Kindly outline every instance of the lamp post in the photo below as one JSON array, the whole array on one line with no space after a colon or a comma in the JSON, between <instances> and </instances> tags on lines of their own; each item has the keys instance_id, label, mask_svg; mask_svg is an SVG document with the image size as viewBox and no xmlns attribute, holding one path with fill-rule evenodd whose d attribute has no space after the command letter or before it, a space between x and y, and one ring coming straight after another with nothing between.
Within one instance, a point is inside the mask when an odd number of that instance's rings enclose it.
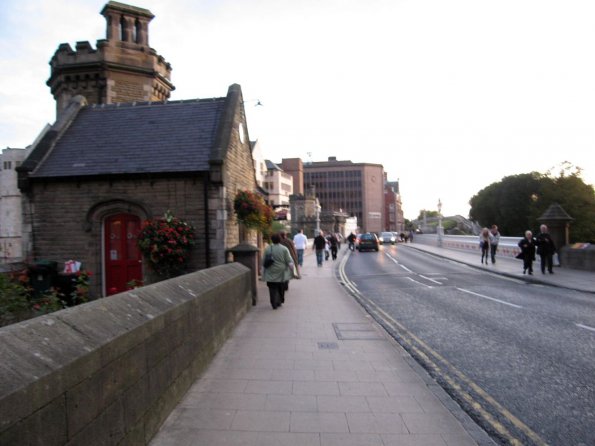
<instances>
[{"instance_id":1,"label":"lamp post","mask_svg":"<svg viewBox=\"0 0 595 446\"><path fill-rule=\"evenodd\" d=\"M438 225L437 229L438 239L438 247L442 247L443 245L443 235L442 218L442 213L441 215L442 204L440 198L437 205L438 211Z\"/></svg>"},{"instance_id":2,"label":"lamp post","mask_svg":"<svg viewBox=\"0 0 595 446\"><path fill-rule=\"evenodd\" d=\"M315 235L318 235L320 232L320 216L321 206L320 206L318 198L316 196L315 201L316 221L316 231Z\"/></svg>"}]
</instances>

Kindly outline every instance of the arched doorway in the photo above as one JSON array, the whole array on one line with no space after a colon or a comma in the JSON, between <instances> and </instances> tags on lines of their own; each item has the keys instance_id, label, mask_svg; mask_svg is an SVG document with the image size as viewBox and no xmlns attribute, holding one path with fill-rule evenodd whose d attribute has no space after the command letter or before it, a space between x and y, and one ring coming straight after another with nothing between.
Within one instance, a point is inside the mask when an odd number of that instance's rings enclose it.
<instances>
[{"instance_id":1,"label":"arched doorway","mask_svg":"<svg viewBox=\"0 0 595 446\"><path fill-rule=\"evenodd\" d=\"M106 282L105 291L107 296L125 291L129 288L129 283L133 281L142 281L142 260L140 251L137 245L137 237L140 230L140 218L136 215L124 213L120 213L106 217L104 225L104 240L105 278Z\"/></svg>"}]
</instances>

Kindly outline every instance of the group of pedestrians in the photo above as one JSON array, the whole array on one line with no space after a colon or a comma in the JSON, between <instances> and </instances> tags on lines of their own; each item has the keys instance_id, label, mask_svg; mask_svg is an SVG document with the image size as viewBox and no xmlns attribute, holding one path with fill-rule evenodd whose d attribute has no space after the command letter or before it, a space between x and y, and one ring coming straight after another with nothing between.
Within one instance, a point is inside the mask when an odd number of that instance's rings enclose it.
<instances>
[{"instance_id":1,"label":"group of pedestrians","mask_svg":"<svg viewBox=\"0 0 595 446\"><path fill-rule=\"evenodd\" d=\"M491 229L486 228L488 227L483 228L481 232L479 237L480 241L481 259L481 263L488 264L488 252L490 256L492 265L496 263L496 254L498 246L500 239L500 235L497 225L492 225Z\"/></svg>"},{"instance_id":2,"label":"group of pedestrians","mask_svg":"<svg viewBox=\"0 0 595 446\"><path fill-rule=\"evenodd\" d=\"M523 260L523 274L533 275L533 264L536 252L540 256L541 264L541 271L543 275L547 269L550 274L553 274L553 257L556 251L555 245L549 232L547 225L543 224L540 227L540 233L534 238L531 230L527 230L523 239L519 241L518 245L521 251L517 257Z\"/></svg>"},{"instance_id":3,"label":"group of pedestrians","mask_svg":"<svg viewBox=\"0 0 595 446\"><path fill-rule=\"evenodd\" d=\"M308 240L302 229L293 237L293 241L288 238L285 230L271 236L271 245L265 249L262 261L263 269L262 279L266 282L269 292L271 305L275 310L285 303L285 294L289 288L289 280L294 279L301 279L300 271L303 265L304 253L307 248ZM338 237L334 234L330 233L325 237L324 231L320 231L314 239L313 245L316 255L317 265L322 267L324 259L328 260L330 256L336 261L340 243ZM270 262L266 260L270 258Z\"/></svg>"},{"instance_id":4,"label":"group of pedestrians","mask_svg":"<svg viewBox=\"0 0 595 446\"><path fill-rule=\"evenodd\" d=\"M546 270L553 275L553 256L556 251L555 245L549 232L547 225L543 224L540 227L540 233L534 238L532 231L527 230L523 238L519 241L518 245L521 251L516 257L523 260L523 274L533 274L533 264L536 252L540 256L541 262L541 270L544 275ZM479 236L479 241L481 253L481 263L488 264L488 258L491 258L491 264L496 264L496 254L500 237L497 225L493 225L490 229L484 227Z\"/></svg>"}]
</instances>

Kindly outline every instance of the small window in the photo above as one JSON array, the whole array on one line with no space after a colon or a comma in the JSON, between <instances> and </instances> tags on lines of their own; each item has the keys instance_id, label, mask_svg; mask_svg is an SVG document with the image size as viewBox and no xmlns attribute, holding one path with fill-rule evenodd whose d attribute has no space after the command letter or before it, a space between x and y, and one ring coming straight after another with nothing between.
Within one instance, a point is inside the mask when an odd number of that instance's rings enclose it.
<instances>
[{"instance_id":1,"label":"small window","mask_svg":"<svg viewBox=\"0 0 595 446\"><path fill-rule=\"evenodd\" d=\"M5 161L3 164L4 171L5 170L11 170L12 168L12 162L10 161Z\"/></svg>"}]
</instances>

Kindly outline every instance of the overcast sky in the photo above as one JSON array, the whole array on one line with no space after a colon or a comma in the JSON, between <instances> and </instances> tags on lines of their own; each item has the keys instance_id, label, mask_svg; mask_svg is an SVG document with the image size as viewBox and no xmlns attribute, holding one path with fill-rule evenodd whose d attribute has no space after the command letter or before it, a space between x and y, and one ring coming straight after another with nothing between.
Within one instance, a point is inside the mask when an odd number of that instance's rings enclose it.
<instances>
[{"instance_id":1,"label":"overcast sky","mask_svg":"<svg viewBox=\"0 0 595 446\"><path fill-rule=\"evenodd\" d=\"M266 157L276 162L291 157L322 162L332 155L339 159L382 164L391 181L399 179L406 218L415 218L421 209L435 210L439 198L445 215L469 214L468 200L478 191L505 176L538 171L544 173L566 160L582 168L585 182L595 184L595 0L568 0L460 1L438 0L134 0L131 4L149 9L156 16L149 26L150 45L172 65L173 100L225 96L229 84L241 84L246 104L250 139L259 139ZM24 147L32 143L45 124L55 122L55 103L46 83L50 73L48 62L61 42L91 41L105 38L105 19L99 14L106 0L1 0L0 9L0 147ZM258 98L264 106L253 106Z\"/></svg>"}]
</instances>

